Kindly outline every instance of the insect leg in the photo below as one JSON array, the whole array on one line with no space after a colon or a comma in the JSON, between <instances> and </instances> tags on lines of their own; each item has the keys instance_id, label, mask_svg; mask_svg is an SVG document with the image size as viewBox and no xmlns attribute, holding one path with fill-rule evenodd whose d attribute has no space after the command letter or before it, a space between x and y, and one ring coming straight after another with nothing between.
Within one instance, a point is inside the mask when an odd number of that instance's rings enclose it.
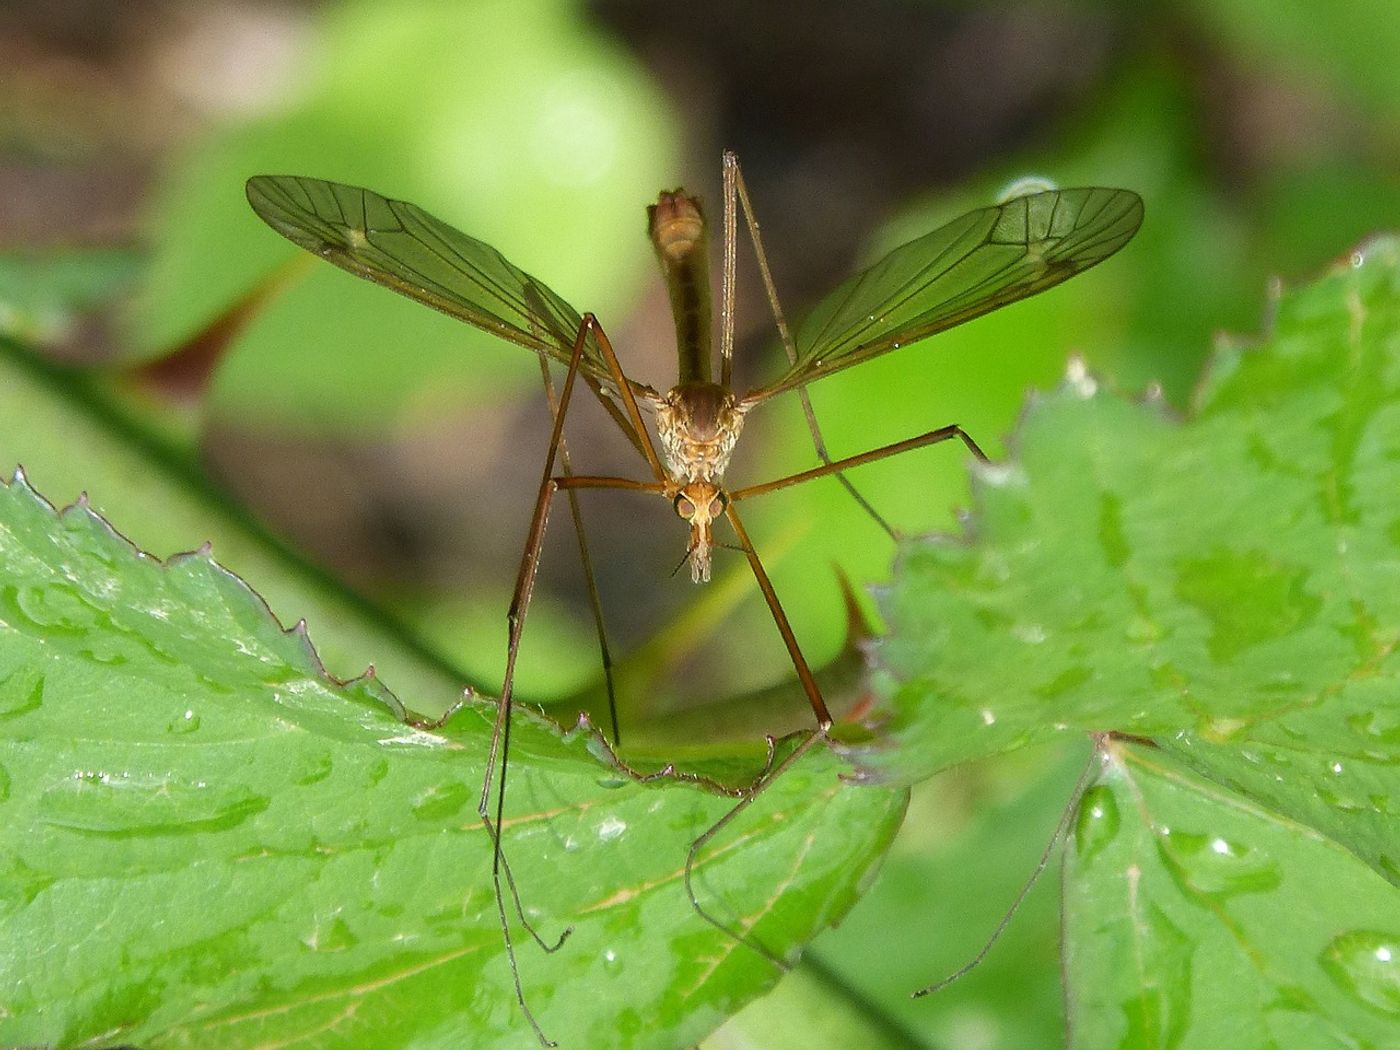
<instances>
[{"instance_id":1,"label":"insect leg","mask_svg":"<svg viewBox=\"0 0 1400 1050\"><path fill-rule=\"evenodd\" d=\"M725 205L725 274L726 284L732 288L732 270L733 204L735 196L741 204L769 303L788 361L795 364L797 360L797 349L780 303L762 242L760 227L754 213L736 155L731 151L725 151L723 158ZM796 390L818 458L827 466L832 462L806 388L800 385ZM838 481L858 505L893 539L895 531L844 474L837 470L835 474ZM732 330L733 320L731 311L725 324L725 340L721 347L728 345L732 356ZM721 356L726 385L728 382L729 360ZM728 297L732 300L732 290Z\"/></svg>"},{"instance_id":2,"label":"insect leg","mask_svg":"<svg viewBox=\"0 0 1400 1050\"><path fill-rule=\"evenodd\" d=\"M798 644L791 626L768 576L734 507L732 494L724 514L733 528L785 645L818 723L818 731L824 734L831 725L832 720L815 678Z\"/></svg>"},{"instance_id":3,"label":"insect leg","mask_svg":"<svg viewBox=\"0 0 1400 1050\"><path fill-rule=\"evenodd\" d=\"M608 702L612 741L615 746L620 745L620 738L613 667L602 605L593 569L591 555L576 490L568 489L567 496L591 610L595 625ZM558 416L558 405L548 362L542 355L539 359L543 383L552 418ZM561 433L559 449L560 468L563 476L569 477L573 475L567 444Z\"/></svg>"},{"instance_id":4,"label":"insect leg","mask_svg":"<svg viewBox=\"0 0 1400 1050\"><path fill-rule=\"evenodd\" d=\"M757 940L709 912L700 901L693 885L695 867L700 853L711 840L737 818L781 775L790 768L817 743L826 740L825 728L804 730L795 735L801 738L798 745L774 765L777 742L772 737L768 737L769 757L767 771L745 796L691 843L683 871L683 883L691 906L707 923L761 955L783 971L789 969L788 963L775 955Z\"/></svg>"},{"instance_id":5,"label":"insect leg","mask_svg":"<svg viewBox=\"0 0 1400 1050\"><path fill-rule=\"evenodd\" d=\"M623 400L626 418L634 433L634 442L647 460L657 482L663 484L667 481L667 475L650 435L643 421L631 383L624 374L610 342L600 325L594 319L592 330L596 337L599 348L618 387Z\"/></svg>"},{"instance_id":6,"label":"insect leg","mask_svg":"<svg viewBox=\"0 0 1400 1050\"><path fill-rule=\"evenodd\" d=\"M981 461L988 462L988 457L972 438L959 425L950 425L926 433L775 480L728 492L732 502L756 496L872 462L900 453L954 439L960 440Z\"/></svg>"},{"instance_id":7,"label":"insect leg","mask_svg":"<svg viewBox=\"0 0 1400 1050\"><path fill-rule=\"evenodd\" d=\"M533 513L508 615L508 643L507 662L484 773L478 812L492 840L492 882L503 938L518 1004L543 1047L558 1045L547 1038L528 1005L523 990L502 887L503 870L518 912L522 911L514 879L504 857L501 838L510 736L510 723L515 668L523 625L539 563L550 504L558 486L554 476L555 459L561 443L562 429L587 338L597 325L591 314L582 318L554 418L542 479ZM491 811L493 785L495 798L494 818ZM496 776L497 758L501 768Z\"/></svg>"},{"instance_id":8,"label":"insect leg","mask_svg":"<svg viewBox=\"0 0 1400 1050\"><path fill-rule=\"evenodd\" d=\"M788 651L818 723L815 729L801 731L798 745L774 765L775 742L769 737L769 761L766 770L736 804L691 844L683 873L683 882L692 907L706 922L756 951L784 970L788 966L759 943L706 910L699 900L693 885L694 870L699 854L710 841L750 806L761 793L817 743L825 740L832 720L817 683L797 643L794 633L768 576L731 501L725 512L745 554Z\"/></svg>"},{"instance_id":9,"label":"insect leg","mask_svg":"<svg viewBox=\"0 0 1400 1050\"><path fill-rule=\"evenodd\" d=\"M555 944L545 942L525 917L515 879L504 854L501 837L508 762L515 668L525 619L539 565L552 498L560 489L593 488L617 488L655 492L662 491L663 482L640 482L625 478L572 475L555 476L555 464L561 453L563 427L589 335L596 337L614 371L628 409L629 422L639 432L657 472L661 468L641 420L635 398L601 327L590 313L581 320L557 404L545 463L508 614L508 641L507 663L487 757L478 812L491 837L493 849L492 876L494 894L517 1001L541 1044L550 1047L557 1045L547 1038L529 1007L524 994L502 886L503 875L522 925L545 951L556 950L572 930L567 928Z\"/></svg>"},{"instance_id":10,"label":"insect leg","mask_svg":"<svg viewBox=\"0 0 1400 1050\"><path fill-rule=\"evenodd\" d=\"M921 998L935 993L952 984L979 966L1002 936L1027 896L1046 868L1056 847L1064 838L1087 790L1093 782L1095 773L1100 766L1109 734L1095 734L1093 748L1067 803L1051 838L1044 848L1037 864L990 935L975 955L956 970L939 980L912 993L911 998Z\"/></svg>"}]
</instances>

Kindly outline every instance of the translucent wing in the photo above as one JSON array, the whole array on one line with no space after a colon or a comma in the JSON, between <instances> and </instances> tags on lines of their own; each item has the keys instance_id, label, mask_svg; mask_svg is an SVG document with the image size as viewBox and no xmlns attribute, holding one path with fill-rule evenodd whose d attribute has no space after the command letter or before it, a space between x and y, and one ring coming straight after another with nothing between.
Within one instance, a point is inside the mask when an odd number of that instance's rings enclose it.
<instances>
[{"instance_id":1,"label":"translucent wing","mask_svg":"<svg viewBox=\"0 0 1400 1050\"><path fill-rule=\"evenodd\" d=\"M1033 193L970 213L895 250L868 269L847 280L817 306L797 333L798 360L776 380L745 395L744 402L756 402L926 337L1053 286L1107 258L1129 241L1142 223L1142 200L1129 190L1082 188Z\"/></svg>"},{"instance_id":2,"label":"translucent wing","mask_svg":"<svg viewBox=\"0 0 1400 1050\"><path fill-rule=\"evenodd\" d=\"M410 203L392 200L366 189L317 179L291 176L257 176L248 180L246 193L253 210L273 228L298 245L344 269L500 337L568 364L581 319L580 315L549 288L508 261L491 246L464 234ZM616 392L616 384L594 339L589 336L580 370L607 391Z\"/></svg>"}]
</instances>

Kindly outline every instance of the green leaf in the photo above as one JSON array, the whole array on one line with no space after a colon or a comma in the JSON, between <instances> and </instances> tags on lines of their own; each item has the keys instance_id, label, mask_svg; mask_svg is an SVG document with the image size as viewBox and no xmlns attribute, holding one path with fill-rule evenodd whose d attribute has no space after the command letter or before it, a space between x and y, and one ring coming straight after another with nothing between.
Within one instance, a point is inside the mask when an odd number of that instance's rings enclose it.
<instances>
[{"instance_id":1,"label":"green leaf","mask_svg":"<svg viewBox=\"0 0 1400 1050\"><path fill-rule=\"evenodd\" d=\"M1381 1047L1391 1045L1400 1019L1400 940L1395 888L1335 842L1187 771L1173 757L1131 744L1115 743L1106 750L1103 776L1084 801L1067 863L1065 916L1067 997L1073 1046Z\"/></svg>"},{"instance_id":2,"label":"green leaf","mask_svg":"<svg viewBox=\"0 0 1400 1050\"><path fill-rule=\"evenodd\" d=\"M1375 1039L1368 1019L1396 1006L1382 989L1397 987L1399 932L1400 843L1394 813L1400 793L1400 510L1400 241L1388 237L1367 244L1317 283L1276 297L1272 330L1261 346L1221 348L1188 420L1174 419L1158 401L1131 402L1105 391L1082 371L1028 408L1011 461L978 472L968 534L909 543L884 604L892 632L878 648L883 699L873 718L883 735L851 751L872 781L909 782L955 764L1069 734L1110 732L1152 739L1157 756L1118 760L1150 764L1191 797L1186 816L1157 819L1139 789L1099 785L1088 808L1111 789L1122 824L1142 825L1111 864L1146 880L1153 865L1183 885L1144 892L1134 922L1085 919L1105 892L1098 870L1076 873L1068 882L1071 1028L1083 1045L1349 1045L1336 1034ZM1177 868L1198 864L1205 879L1218 838L1235 873L1274 872L1220 900ZM1253 1004L1238 1029L1217 1029L1226 999ZM1250 961L1251 971L1205 947L1207 929ZM1151 894L1182 893L1199 913L1189 917ZM1165 916L1133 954L1134 923L1153 923ZM1100 967L1124 986L1100 988ZM1255 964L1286 953L1298 964ZM1349 961L1315 962L1325 950ZM1137 754L1120 742L1109 755ZM1337 995L1347 980L1363 990Z\"/></svg>"},{"instance_id":3,"label":"green leaf","mask_svg":"<svg viewBox=\"0 0 1400 1050\"><path fill-rule=\"evenodd\" d=\"M437 653L388 622L365 601L294 556L246 513L228 505L228 497L201 475L187 452L176 443L163 440L150 431L151 412L134 415L131 403L118 400L91 375L58 369L0 338L0 451L22 466L36 489L69 499L86 492L94 509L110 520L123 522L126 535L142 550L167 553L212 543L223 562L260 581L260 593L284 623L304 619L317 626L318 647L330 670L343 677L358 674L371 662L401 688L412 693L423 709L439 714L460 694L462 679L442 647Z\"/></svg>"},{"instance_id":4,"label":"green leaf","mask_svg":"<svg viewBox=\"0 0 1400 1050\"><path fill-rule=\"evenodd\" d=\"M252 590L200 552L161 562L134 549L82 503L57 514L19 478L0 488L0 968L0 1045L125 1042L146 1046L382 1045L387 1031L400 1046L520 1045L531 1037L514 999L491 890L491 847L474 811L494 706L471 703L440 730L405 725L403 705L372 676L344 683L324 673L303 629L284 631ZM692 910L679 881L688 844L733 802L674 780L643 787L596 759L591 731L566 733L521 712L513 738L505 843L529 918L549 937L571 924L576 932L559 952L546 957L517 932L525 990L547 1031L573 1045L685 1045L777 978L773 964L708 925ZM836 757L824 752L798 763L707 851L696 870L698 893L774 952L786 953L842 914L868 880L902 813L902 793L843 786Z\"/></svg>"},{"instance_id":5,"label":"green leaf","mask_svg":"<svg viewBox=\"0 0 1400 1050\"><path fill-rule=\"evenodd\" d=\"M974 755L991 754L1070 730L1189 735L1202 744L1312 741L1320 767L1349 753L1387 754L1386 725L1357 718L1385 701L1389 635L1400 619L1394 492L1400 433L1400 370L1396 366L1400 241L1381 240L1313 286L1278 299L1274 331L1262 347L1222 349L1190 421L1178 422L1156 401L1126 402L1081 373L1027 409L1013 460L979 472L969 534L910 543L902 553L902 577L885 602L893 631L880 648L891 746L861 756L873 772L913 779Z\"/></svg>"}]
</instances>

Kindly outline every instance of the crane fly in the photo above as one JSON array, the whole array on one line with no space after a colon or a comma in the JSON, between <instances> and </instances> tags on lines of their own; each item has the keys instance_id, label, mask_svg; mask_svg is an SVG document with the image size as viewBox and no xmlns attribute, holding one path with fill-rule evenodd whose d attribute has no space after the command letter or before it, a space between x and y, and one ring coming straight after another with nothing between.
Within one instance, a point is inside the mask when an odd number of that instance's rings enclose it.
<instances>
[{"instance_id":1,"label":"crane fly","mask_svg":"<svg viewBox=\"0 0 1400 1050\"><path fill-rule=\"evenodd\" d=\"M578 489L607 488L653 493L667 500L688 528L687 560L695 583L709 580L716 524L726 520L751 568L817 721L779 762L772 757L752 786L732 793L741 800L691 845L684 879L692 907L707 921L740 940L747 939L704 910L690 883L700 849L803 753L826 736L833 719L736 508L741 501L814 478L834 475L850 488L843 471L902 452L956 438L982 459L980 448L958 425L949 426L835 461L826 451L804 390L807 384L1051 287L1109 257L1128 242L1142 223L1143 201L1131 191L1103 188L1055 189L1029 193L975 210L900 247L840 285L814 309L793 337L782 314L742 175L732 152L724 153L724 236L718 379L711 368L715 357L706 224L700 201L680 189L662 193L648 211L650 236L669 290L677 337L678 381L664 393L627 377L602 326L592 314L580 314L541 282L512 264L494 248L447 225L418 207L362 188L300 176L256 176L247 182L247 197L259 217L296 244L352 273L537 353L554 416L550 443L509 610L507 664L477 809L492 839L495 898L518 1002L542 1044L549 1045L523 994L502 885L503 873L522 923L538 943L552 951L525 919L500 839L515 665L553 496L562 491L569 499L587 572L588 556L576 499ZM788 391L801 399L821 465L784 478L734 489L723 478L749 411ZM739 395L731 386L737 216L741 206L789 364L777 377ZM582 379L650 469L647 479L573 474L563 442L563 426L576 381ZM589 582L606 673L610 663L595 589ZM557 399L547 365L552 362L567 367ZM618 738L615 705L612 710L614 744Z\"/></svg>"}]
</instances>

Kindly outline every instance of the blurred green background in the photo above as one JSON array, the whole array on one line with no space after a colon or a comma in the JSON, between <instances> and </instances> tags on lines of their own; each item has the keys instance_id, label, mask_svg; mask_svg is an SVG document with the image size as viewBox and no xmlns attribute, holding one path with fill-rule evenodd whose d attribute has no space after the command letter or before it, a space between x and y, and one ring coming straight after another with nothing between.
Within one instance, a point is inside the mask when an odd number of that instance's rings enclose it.
<instances>
[{"instance_id":1,"label":"blurred green background","mask_svg":"<svg viewBox=\"0 0 1400 1050\"><path fill-rule=\"evenodd\" d=\"M131 293L102 325L65 323L45 282L26 288L9 268L1 329L43 342L56 357L118 372L179 346L295 252L248 211L241 186L252 173L304 174L358 183L416 203L492 245L604 324L633 376L669 386L672 328L645 234L645 203L677 184L718 203L720 149L739 152L786 310L795 319L860 262L977 204L1020 175L1136 189L1148 204L1143 232L1118 258L1046 295L815 385L810 391L834 455L849 454L957 421L999 458L1028 392L1056 384L1071 354L1130 394L1155 384L1184 412L1216 334L1258 332L1268 281L1306 278L1372 232L1400 226L1400 7L1385 0L1345 0L1320 10L1255 1L945 5L906 0L758 4L548 0L280 2L13 0L0 8L0 262L83 248L136 247ZM224 358L206 398L192 405L141 391L134 409L298 550L396 614L465 678L491 689L504 658L504 615L548 433L536 364L525 353L322 265L258 313ZM818 949L822 978L867 999L897 1045L1021 1047L1059 1044L1052 891L1038 891L1018 937L961 988L914 1005L902 996L970 956L1032 866L1076 774L1074 756L1038 755L957 771L926 792L872 899ZM888 578L895 548L831 481L768 496L747 518L810 660L830 660L844 637L837 567L863 586ZM698 596L679 563L685 534L661 501L590 492L585 507L615 651L626 657ZM788 660L751 586L711 598L711 626L671 642L653 695L623 701L653 713L781 680ZM563 514L557 516L527 632L521 690L542 702L590 688L598 669L585 592ZM946 445L864 468L853 480L903 533L953 528L967 492L966 456ZM755 411L730 477L745 485L814 463L795 400ZM781 356L747 245L740 244L739 385L773 375ZM612 474L642 466L600 413L580 410L569 426L577 469ZM58 474L32 479L51 499L66 500L92 481ZM754 1025L763 1045L779 1046L776 999ZM721 553L716 576L743 578L742 559ZM25 448L4 449L0 470L25 459Z\"/></svg>"}]
</instances>

